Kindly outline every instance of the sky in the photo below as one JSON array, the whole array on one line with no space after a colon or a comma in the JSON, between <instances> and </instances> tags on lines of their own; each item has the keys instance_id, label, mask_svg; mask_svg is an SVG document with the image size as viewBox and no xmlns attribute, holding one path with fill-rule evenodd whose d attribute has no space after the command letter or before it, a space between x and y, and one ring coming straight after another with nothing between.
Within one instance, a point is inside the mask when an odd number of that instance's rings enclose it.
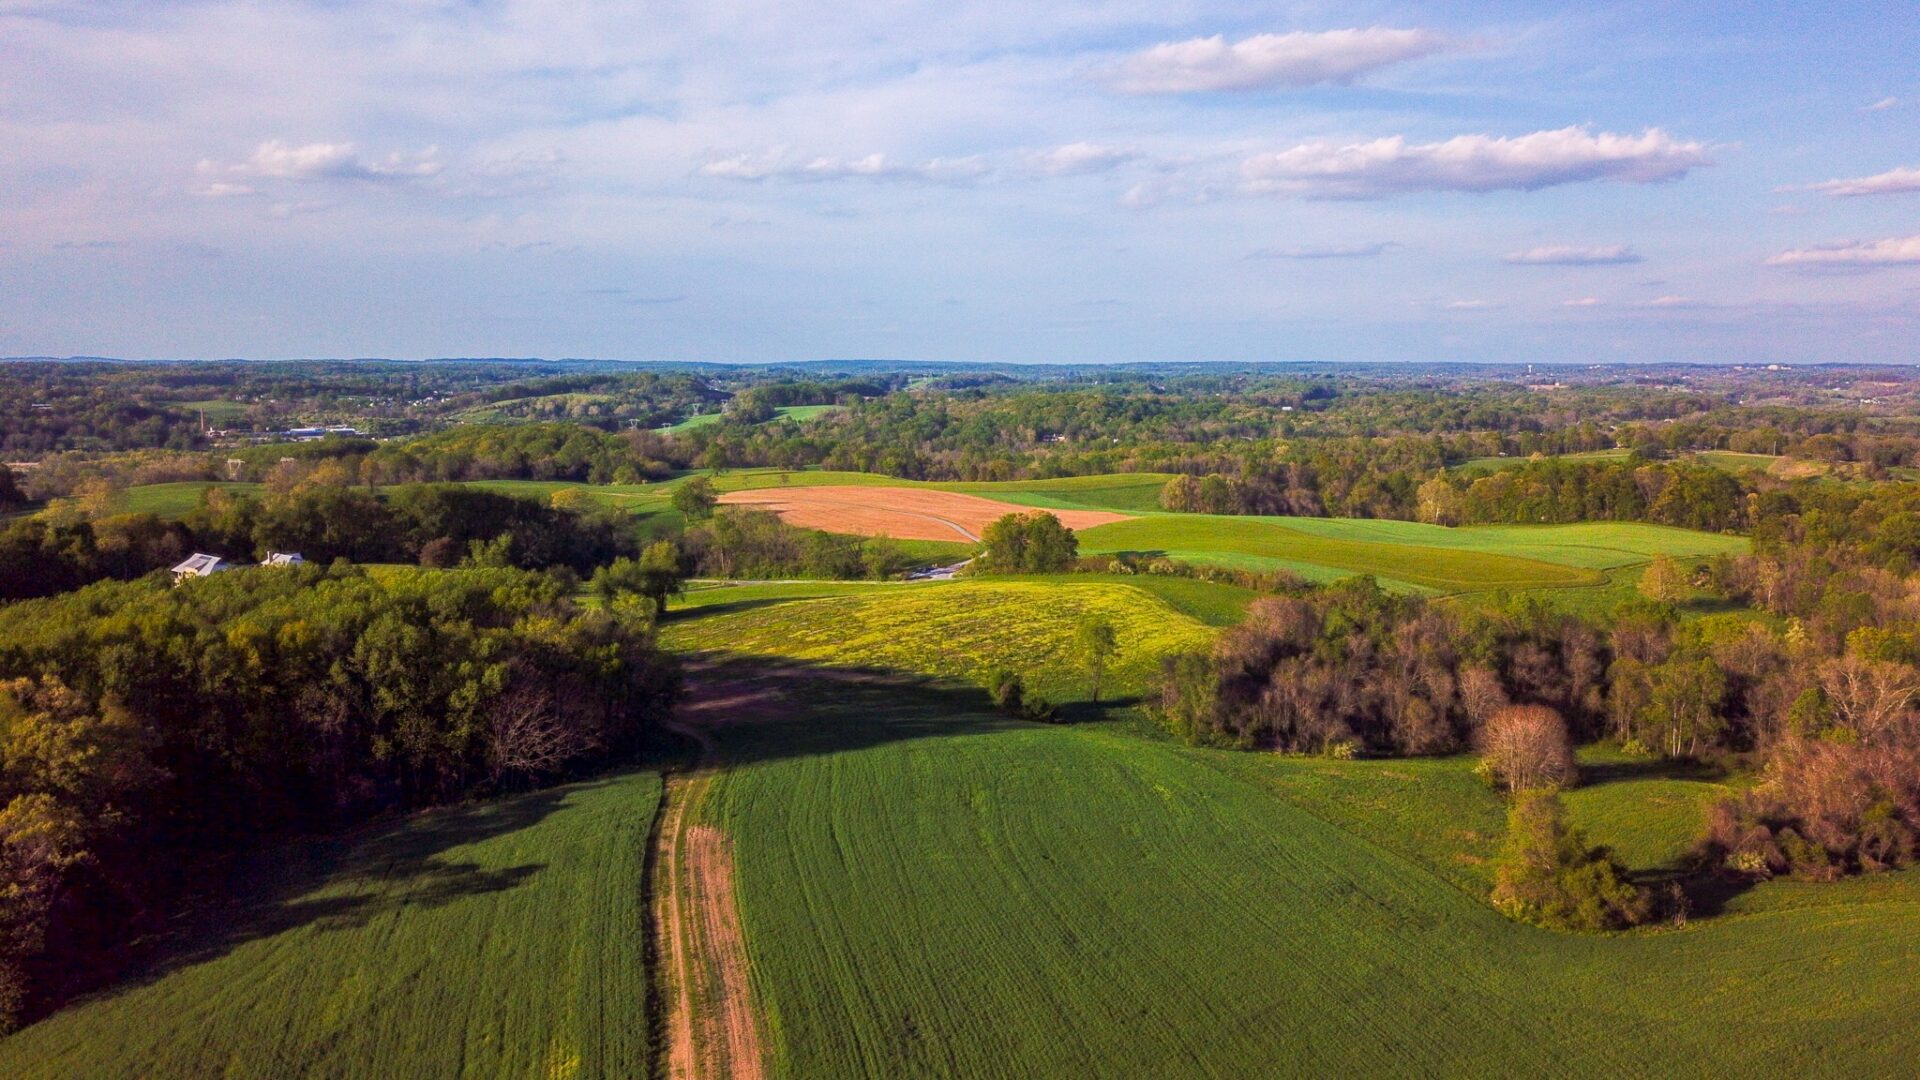
<instances>
[{"instance_id":1,"label":"sky","mask_svg":"<svg viewBox=\"0 0 1920 1080\"><path fill-rule=\"evenodd\" d=\"M1909 3L1079 3L444 0L0 0L0 354L196 358L524 356L764 362L825 358L1008 361L1920 362L1920 7Z\"/></svg>"}]
</instances>

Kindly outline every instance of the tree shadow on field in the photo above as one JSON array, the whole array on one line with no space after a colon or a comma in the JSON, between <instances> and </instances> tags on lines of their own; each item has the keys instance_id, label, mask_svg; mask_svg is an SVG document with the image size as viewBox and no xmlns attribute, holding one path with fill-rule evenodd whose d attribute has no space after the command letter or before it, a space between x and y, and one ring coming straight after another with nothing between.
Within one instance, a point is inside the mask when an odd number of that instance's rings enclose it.
<instances>
[{"instance_id":1,"label":"tree shadow on field","mask_svg":"<svg viewBox=\"0 0 1920 1080\"><path fill-rule=\"evenodd\" d=\"M1579 785L1584 788L1629 781L1660 780L1681 780L1703 782L1716 782L1726 778L1724 768L1706 762L1683 759L1646 758L1579 763Z\"/></svg>"},{"instance_id":2,"label":"tree shadow on field","mask_svg":"<svg viewBox=\"0 0 1920 1080\"><path fill-rule=\"evenodd\" d=\"M856 751L887 744L957 736L1026 731L1055 726L1006 716L998 711L983 688L952 679L931 678L894 669L829 665L791 659L709 653L687 656L688 697L679 710L680 719L712 735L720 757L730 766ZM1097 719L1104 710L1121 704L1112 700L1101 704L1073 703L1061 708L1061 720Z\"/></svg>"},{"instance_id":3,"label":"tree shadow on field","mask_svg":"<svg viewBox=\"0 0 1920 1080\"><path fill-rule=\"evenodd\" d=\"M753 598L714 603L670 608L659 618L659 625L668 625L689 620L738 613L773 606L824 598L787 596Z\"/></svg>"},{"instance_id":4,"label":"tree shadow on field","mask_svg":"<svg viewBox=\"0 0 1920 1080\"><path fill-rule=\"evenodd\" d=\"M465 898L503 892L518 887L545 868L544 862L495 867L445 855L449 850L532 827L563 806L571 793L606 782L590 781L500 799L421 812L324 839L297 840L246 854L206 869L174 928L140 946L127 974L104 993L111 997L174 972L214 960L248 943L307 927L324 932L360 928L404 908L439 908Z\"/></svg>"}]
</instances>

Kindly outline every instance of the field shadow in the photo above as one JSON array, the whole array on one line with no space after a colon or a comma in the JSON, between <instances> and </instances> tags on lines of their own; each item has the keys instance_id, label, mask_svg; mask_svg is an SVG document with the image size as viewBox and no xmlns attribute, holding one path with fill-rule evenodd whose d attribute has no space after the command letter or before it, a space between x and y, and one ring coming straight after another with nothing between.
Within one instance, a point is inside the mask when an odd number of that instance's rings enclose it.
<instances>
[{"instance_id":1,"label":"field shadow","mask_svg":"<svg viewBox=\"0 0 1920 1080\"><path fill-rule=\"evenodd\" d=\"M823 597L762 597L708 604L683 606L679 608L670 608L660 616L659 625L668 625L693 619L737 613L773 606L822 598Z\"/></svg>"},{"instance_id":2,"label":"field shadow","mask_svg":"<svg viewBox=\"0 0 1920 1080\"><path fill-rule=\"evenodd\" d=\"M1703 782L1716 782L1726 778L1725 769L1710 763L1683 759L1646 758L1617 760L1594 763L1584 762L1579 763L1579 782L1581 787L1596 787L1611 783L1652 780L1681 780Z\"/></svg>"},{"instance_id":3,"label":"field shadow","mask_svg":"<svg viewBox=\"0 0 1920 1080\"><path fill-rule=\"evenodd\" d=\"M169 928L126 949L115 968L101 971L80 990L93 999L113 997L161 979L174 972L216 960L249 943L304 928L327 932L360 928L404 908L438 908L469 897L500 893L520 886L546 868L539 861L495 868L447 854L450 850L531 827L562 807L570 793L605 781L587 781L558 788L410 815L323 839L293 840L198 868L196 884ZM74 997L61 1007L68 1008L84 999Z\"/></svg>"},{"instance_id":4,"label":"field shadow","mask_svg":"<svg viewBox=\"0 0 1920 1080\"><path fill-rule=\"evenodd\" d=\"M892 743L1033 729L1050 725L1010 717L997 711L985 689L954 680L924 676L888 668L830 665L800 660L704 653L687 656L688 701L682 706L682 718L712 735L721 756L730 766L855 751ZM1062 719L1092 718L1095 714L1072 704L1062 709ZM1115 702L1089 708L1103 711Z\"/></svg>"}]
</instances>

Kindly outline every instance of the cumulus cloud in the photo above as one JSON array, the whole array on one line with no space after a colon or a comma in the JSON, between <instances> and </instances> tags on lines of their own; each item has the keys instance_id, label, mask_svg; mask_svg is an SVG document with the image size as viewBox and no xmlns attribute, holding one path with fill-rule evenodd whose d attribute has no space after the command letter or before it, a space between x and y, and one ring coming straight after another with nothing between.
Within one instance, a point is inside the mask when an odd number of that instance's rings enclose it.
<instances>
[{"instance_id":1,"label":"cumulus cloud","mask_svg":"<svg viewBox=\"0 0 1920 1080\"><path fill-rule=\"evenodd\" d=\"M1801 269L1866 269L1889 266L1920 265L1920 233L1912 236L1891 238L1870 241L1856 240L1789 250L1768 258L1765 265Z\"/></svg>"},{"instance_id":2,"label":"cumulus cloud","mask_svg":"<svg viewBox=\"0 0 1920 1080\"><path fill-rule=\"evenodd\" d=\"M270 140L259 145L246 161L235 164L224 164L205 158L195 167L200 181L187 187L188 193L205 198L236 198L262 194L258 181L306 181L347 180L371 182L396 182L429 178L441 173L443 166L432 147L412 156L396 152L377 158L362 155L353 143L314 143L295 145L279 140Z\"/></svg>"},{"instance_id":3,"label":"cumulus cloud","mask_svg":"<svg viewBox=\"0 0 1920 1080\"><path fill-rule=\"evenodd\" d=\"M1530 190L1570 183L1601 180L1646 183L1675 179L1709 163L1703 144L1678 140L1658 128L1649 128L1639 135L1594 133L1581 126L1511 137L1466 134L1442 142L1414 144L1399 136L1352 144L1314 142L1250 157L1241 164L1244 191L1328 198L1364 199L1417 191L1485 192L1507 189Z\"/></svg>"},{"instance_id":4,"label":"cumulus cloud","mask_svg":"<svg viewBox=\"0 0 1920 1080\"><path fill-rule=\"evenodd\" d=\"M1314 260L1365 258L1376 257L1399 245L1392 241L1362 244L1307 246L1260 249L1250 253L1248 257L1259 259Z\"/></svg>"},{"instance_id":5,"label":"cumulus cloud","mask_svg":"<svg viewBox=\"0 0 1920 1080\"><path fill-rule=\"evenodd\" d=\"M1920 191L1920 167L1899 167L1874 175L1850 179L1839 179L1808 185L1806 189L1840 197L1851 197L1873 195L1907 193Z\"/></svg>"},{"instance_id":6,"label":"cumulus cloud","mask_svg":"<svg viewBox=\"0 0 1920 1080\"><path fill-rule=\"evenodd\" d=\"M1900 102L1897 97L1888 96L1861 108L1862 112L1874 112L1890 110L1899 106Z\"/></svg>"},{"instance_id":7,"label":"cumulus cloud","mask_svg":"<svg viewBox=\"0 0 1920 1080\"><path fill-rule=\"evenodd\" d=\"M1118 91L1133 94L1170 94L1306 86L1324 83L1345 83L1374 70L1430 55L1451 47L1450 39L1425 29L1372 28L1256 35L1229 44L1222 35L1160 44L1126 58L1110 71L1108 81Z\"/></svg>"},{"instance_id":8,"label":"cumulus cloud","mask_svg":"<svg viewBox=\"0 0 1920 1080\"><path fill-rule=\"evenodd\" d=\"M990 171L984 160L977 156L953 158L934 158L915 163L894 162L881 152L857 158L818 156L803 160L791 159L777 151L763 155L744 154L708 162L697 169L700 175L711 178L755 182L773 178L798 181L827 181L857 179L902 181L948 184L965 184L981 179Z\"/></svg>"},{"instance_id":9,"label":"cumulus cloud","mask_svg":"<svg viewBox=\"0 0 1920 1080\"><path fill-rule=\"evenodd\" d=\"M379 159L362 155L353 143L314 143L295 145L279 140L270 140L261 144L246 162L229 168L227 172L266 179L306 181L332 179L379 181L414 179L434 176L442 170L435 147L414 155L395 152ZM217 171L218 167L209 162L201 162L202 172Z\"/></svg>"},{"instance_id":10,"label":"cumulus cloud","mask_svg":"<svg viewBox=\"0 0 1920 1080\"><path fill-rule=\"evenodd\" d=\"M1107 171L1136 158L1137 152L1082 141L1063 145L1053 150L1035 156L1034 165L1040 172L1050 175L1081 175Z\"/></svg>"},{"instance_id":11,"label":"cumulus cloud","mask_svg":"<svg viewBox=\"0 0 1920 1080\"><path fill-rule=\"evenodd\" d=\"M1504 258L1505 263L1517 265L1589 266L1629 264L1643 262L1642 257L1623 244L1593 247L1563 246L1543 246L1508 253Z\"/></svg>"}]
</instances>

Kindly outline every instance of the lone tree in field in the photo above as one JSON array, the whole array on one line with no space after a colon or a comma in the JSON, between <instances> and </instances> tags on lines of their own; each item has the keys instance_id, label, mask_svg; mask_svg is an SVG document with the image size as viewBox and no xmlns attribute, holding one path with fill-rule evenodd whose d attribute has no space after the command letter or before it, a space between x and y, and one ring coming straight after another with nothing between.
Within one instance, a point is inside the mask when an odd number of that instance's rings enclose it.
<instances>
[{"instance_id":1,"label":"lone tree in field","mask_svg":"<svg viewBox=\"0 0 1920 1080\"><path fill-rule=\"evenodd\" d=\"M1089 614L1081 619L1076 629L1075 648L1087 670L1093 703L1099 703L1104 676L1109 663L1117 651L1117 640L1114 625L1105 615Z\"/></svg>"},{"instance_id":2,"label":"lone tree in field","mask_svg":"<svg viewBox=\"0 0 1920 1080\"><path fill-rule=\"evenodd\" d=\"M1566 723L1557 710L1541 705L1506 706L1494 712L1485 724L1481 736L1483 766L1495 780L1514 792L1563 787L1574 779L1576 768Z\"/></svg>"},{"instance_id":3,"label":"lone tree in field","mask_svg":"<svg viewBox=\"0 0 1920 1080\"><path fill-rule=\"evenodd\" d=\"M676 489L671 498L672 506L689 520L703 520L711 516L718 499L710 480L701 475L687 480Z\"/></svg>"},{"instance_id":4,"label":"lone tree in field","mask_svg":"<svg viewBox=\"0 0 1920 1080\"><path fill-rule=\"evenodd\" d=\"M1523 791L1510 810L1509 833L1495 869L1495 886L1491 898L1496 908L1514 919L1549 927L1580 930L1616 929L1643 922L1652 911L1648 892L1626 879L1626 870L1605 847L1588 847L1582 832L1567 825L1559 795L1549 790Z\"/></svg>"},{"instance_id":5,"label":"lone tree in field","mask_svg":"<svg viewBox=\"0 0 1920 1080\"><path fill-rule=\"evenodd\" d=\"M983 570L1004 573L1052 573L1066 570L1077 556L1077 539L1072 530L1065 527L1054 514L1042 510L1026 514L1007 514L986 527L979 561Z\"/></svg>"},{"instance_id":6,"label":"lone tree in field","mask_svg":"<svg viewBox=\"0 0 1920 1080\"><path fill-rule=\"evenodd\" d=\"M1660 603L1678 603L1686 599L1690 591L1685 573L1672 557L1664 554L1656 554L1642 575L1638 585L1640 593L1650 599Z\"/></svg>"},{"instance_id":7,"label":"lone tree in field","mask_svg":"<svg viewBox=\"0 0 1920 1080\"><path fill-rule=\"evenodd\" d=\"M680 552L672 541L659 541L648 546L637 561L623 556L596 570L588 587L610 609L623 594L641 597L647 601L656 620L664 614L668 597L684 593L684 576Z\"/></svg>"}]
</instances>

